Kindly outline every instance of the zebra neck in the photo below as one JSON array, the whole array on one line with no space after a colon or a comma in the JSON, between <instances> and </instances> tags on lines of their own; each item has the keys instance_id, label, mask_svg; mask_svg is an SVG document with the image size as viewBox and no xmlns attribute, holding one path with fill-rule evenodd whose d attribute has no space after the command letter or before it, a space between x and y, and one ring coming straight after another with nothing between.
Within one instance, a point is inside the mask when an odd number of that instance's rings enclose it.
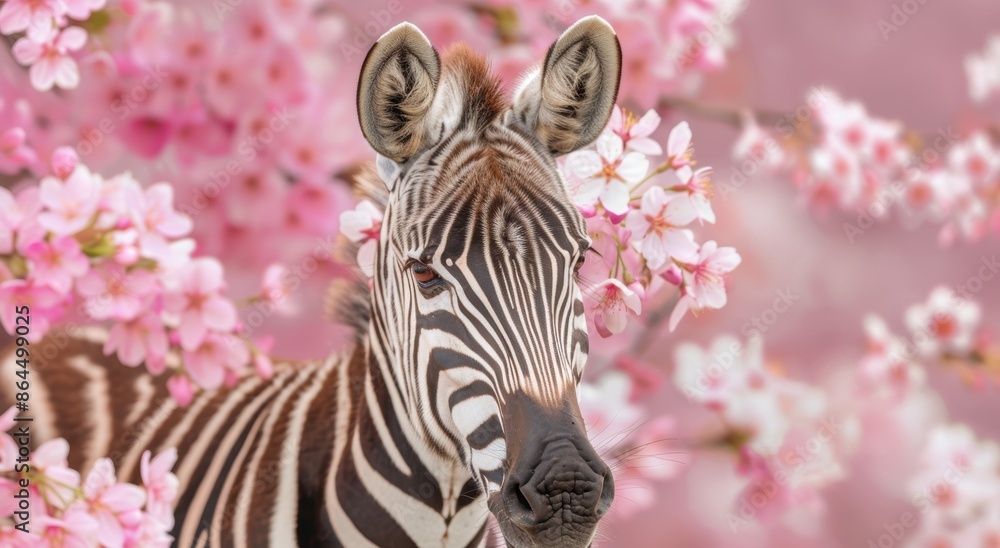
<instances>
[{"instance_id":1,"label":"zebra neck","mask_svg":"<svg viewBox=\"0 0 1000 548\"><path fill-rule=\"evenodd\" d=\"M363 535L378 546L405 545L404 538L421 545L431 544L464 545L477 542L484 532L487 510L477 484L461 461L443 451L415 427L415 423L434 419L429 410L425 410L427 417L411 418L401 393L406 387L395 380L392 365L379 359L380 353L371 351L370 343L356 348L348 368L362 374L352 377L351 387L353 406L348 438L336 470L337 497L344 514ZM333 523L338 534L344 529ZM370 529L361 524L378 524Z\"/></svg>"}]
</instances>

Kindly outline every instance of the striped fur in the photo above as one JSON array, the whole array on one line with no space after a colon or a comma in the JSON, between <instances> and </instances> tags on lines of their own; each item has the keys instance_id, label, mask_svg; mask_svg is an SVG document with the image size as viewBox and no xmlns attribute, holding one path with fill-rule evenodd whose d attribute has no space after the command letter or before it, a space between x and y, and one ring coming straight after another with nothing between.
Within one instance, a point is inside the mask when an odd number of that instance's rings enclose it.
<instances>
[{"instance_id":1,"label":"striped fur","mask_svg":"<svg viewBox=\"0 0 1000 548\"><path fill-rule=\"evenodd\" d=\"M199 395L184 409L168 398L165 382L102 355L105 332L85 329L68 338L53 336L40 344L54 355L35 366L32 401L37 443L60 435L71 442L71 466L86 471L99 456L111 456L123 480L138 482L141 451L177 447L182 491L176 503L174 536L179 546L476 546L484 543L487 514L493 512L510 546L588 546L614 494L610 472L587 441L575 395L589 349L584 309L574 273L589 246L585 222L567 195L552 154L588 144L566 131L591 133L590 125L607 121L617 88L617 39L604 21L588 18L571 28L549 53L539 93L521 92L516 101L539 101L518 114L503 98L484 61L464 47L439 56L414 26L402 25L389 32L370 52L359 86L359 118L373 147L392 161L391 193L378 192L385 209L368 314L355 303L348 309L368 317L367 328L351 352L322 361L276 364L273 379L243 378L233 387ZM560 88L570 81L582 109L550 104L546 90ZM416 262L434 270L439 277L427 286L417 281ZM10 349L0 357L0 374L13 377L14 357ZM9 405L10 393L0 393L0 404Z\"/></svg>"}]
</instances>

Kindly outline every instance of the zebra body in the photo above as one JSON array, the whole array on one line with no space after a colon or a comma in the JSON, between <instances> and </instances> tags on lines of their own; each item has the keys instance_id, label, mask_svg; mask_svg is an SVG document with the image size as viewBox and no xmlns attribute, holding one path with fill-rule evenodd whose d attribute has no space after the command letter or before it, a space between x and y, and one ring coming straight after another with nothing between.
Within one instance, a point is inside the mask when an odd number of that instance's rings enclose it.
<instances>
[{"instance_id":1,"label":"zebra body","mask_svg":"<svg viewBox=\"0 0 1000 548\"><path fill-rule=\"evenodd\" d=\"M568 194L553 158L591 143L605 126L614 104L620 72L620 47L606 22L592 16L573 25L554 43L540 67L527 75L511 101L506 101L483 58L460 46L441 57L417 28L405 23L393 28L373 46L363 66L358 93L359 118L364 135L379 154L377 169L363 173L361 188L384 207L370 300L352 320L359 328L358 344L345 355L315 362L276 364L274 378L246 377L227 389L198 394L188 406L180 408L168 397L166 382L103 355L105 333L94 329L40 343L57 347L57 355L36 367L32 398L37 442L62 436L71 443L70 465L85 472L98 457L111 456L122 480L138 482L140 453L176 446L181 491L175 504L174 538L179 546L411 546L458 547L484 544L488 514L493 513L509 547L589 546L614 497L612 474L588 441L575 394L588 353L587 325L576 274L589 247L586 224ZM2 356L2 375L15 366L12 351ZM0 404L9 405L10 394L0 393Z\"/></svg>"},{"instance_id":2,"label":"zebra body","mask_svg":"<svg viewBox=\"0 0 1000 548\"><path fill-rule=\"evenodd\" d=\"M233 387L198 394L187 407L179 407L167 391L165 380L123 365L101 352L107 332L89 327L64 340L58 355L34 365L31 406L33 445L61 436L70 442L69 466L87 471L98 458L111 456L121 480L141 484L139 462L142 451L176 447L180 456L174 470L183 485L176 504L174 536L179 546L403 546L398 538L409 538L414 546L478 546L484 539L486 510L482 496L467 470L407 443L406 423L382 411L385 390L368 374L364 345L352 352L317 362L277 363L271 380L248 375ZM0 376L15 373L15 354L6 352L0 361ZM14 399L9 392L0 396L5 406Z\"/></svg>"}]
</instances>

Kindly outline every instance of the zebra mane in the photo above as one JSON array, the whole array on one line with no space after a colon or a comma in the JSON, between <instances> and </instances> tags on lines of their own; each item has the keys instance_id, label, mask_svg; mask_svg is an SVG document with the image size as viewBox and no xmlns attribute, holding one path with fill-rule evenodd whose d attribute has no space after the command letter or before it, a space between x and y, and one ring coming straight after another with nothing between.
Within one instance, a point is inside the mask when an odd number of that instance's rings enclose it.
<instances>
[{"instance_id":1,"label":"zebra mane","mask_svg":"<svg viewBox=\"0 0 1000 548\"><path fill-rule=\"evenodd\" d=\"M442 55L442 80L450 80L461 93L462 104L460 126L480 129L496 121L510 105L497 79L492 73L486 59L464 44L457 44L448 48ZM346 325L351 328L356 342L360 342L367 335L371 313L370 304L370 288L367 280L359 270L354 269L354 276L336 279L329 285L324 303L325 315L329 321ZM373 162L363 162L339 174L338 178L348 183L359 199L371 201L379 210L384 211L389 200L389 190L379 176ZM353 264L359 247L342 237L338 242L336 256L343 264Z\"/></svg>"},{"instance_id":2,"label":"zebra mane","mask_svg":"<svg viewBox=\"0 0 1000 548\"><path fill-rule=\"evenodd\" d=\"M442 81L453 80L464 97L460 98L462 102L462 114L460 126L472 127L480 129L492 123L504 113L510 106L497 78L493 75L486 59L465 44L455 44L447 49L442 55Z\"/></svg>"}]
</instances>

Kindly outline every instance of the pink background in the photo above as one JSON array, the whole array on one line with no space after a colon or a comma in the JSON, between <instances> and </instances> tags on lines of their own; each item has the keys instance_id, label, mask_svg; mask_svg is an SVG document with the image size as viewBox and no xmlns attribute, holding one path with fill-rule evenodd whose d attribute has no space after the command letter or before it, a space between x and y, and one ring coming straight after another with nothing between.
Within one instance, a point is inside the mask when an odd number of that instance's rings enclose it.
<instances>
[{"instance_id":1,"label":"pink background","mask_svg":"<svg viewBox=\"0 0 1000 548\"><path fill-rule=\"evenodd\" d=\"M788 288L800 298L765 332L765 354L787 368L790 378L821 380L834 369L852 366L865 348L861 321L869 311L883 316L897 332L905 332L901 320L907 307L923 300L937 284L955 287L976 276L983 257L1000 256L1000 244L994 239L942 249L936 245L937 226L906 230L893 221L875 225L850 244L841 227L846 222L856 223L856 215L834 214L822 220L802 207L790 182L763 175L752 179L736 192L713 200L720 223L706 230L708 235L738 248L745 261L734 274L726 308L681 325L674 336L664 338L646 356L670 356L675 342L693 340L706 344L721 333L738 334L743 324L772 306L777 290ZM878 20L891 20L893 1L752 0L735 26L738 41L727 69L709 79L702 96L709 103L790 111L801 105L809 88L826 84L845 98L863 101L872 116L902 120L906 126L926 135L951 127L961 135L978 119L999 120L997 101L978 108L969 101L963 60L967 52L980 51L1000 21L1000 4L980 0L928 1L884 41ZM691 504L693 482L683 478L662 484L658 504L630 521L605 532L616 546L866 546L884 532L883 523L898 521L910 505L881 489L859 469L862 462L849 462L848 479L828 489L828 513L820 540L790 534L781 540L729 533L724 525L714 534L690 526L701 519ZM972 394L952 372L930 368L929 384L945 398L949 420L967 423L982 438L1000 439L1000 412L996 388ZM681 114L667 119L666 128L680 115L692 123L698 159L716 168L716 184L730 180L734 165L729 155L737 131L722 124ZM983 305L985 324L1000 323L1000 273L973 296ZM707 417L685 412L691 408L677 392L668 387L665 406L679 415L682 431L692 435ZM718 474L733 473L720 465Z\"/></svg>"}]
</instances>

